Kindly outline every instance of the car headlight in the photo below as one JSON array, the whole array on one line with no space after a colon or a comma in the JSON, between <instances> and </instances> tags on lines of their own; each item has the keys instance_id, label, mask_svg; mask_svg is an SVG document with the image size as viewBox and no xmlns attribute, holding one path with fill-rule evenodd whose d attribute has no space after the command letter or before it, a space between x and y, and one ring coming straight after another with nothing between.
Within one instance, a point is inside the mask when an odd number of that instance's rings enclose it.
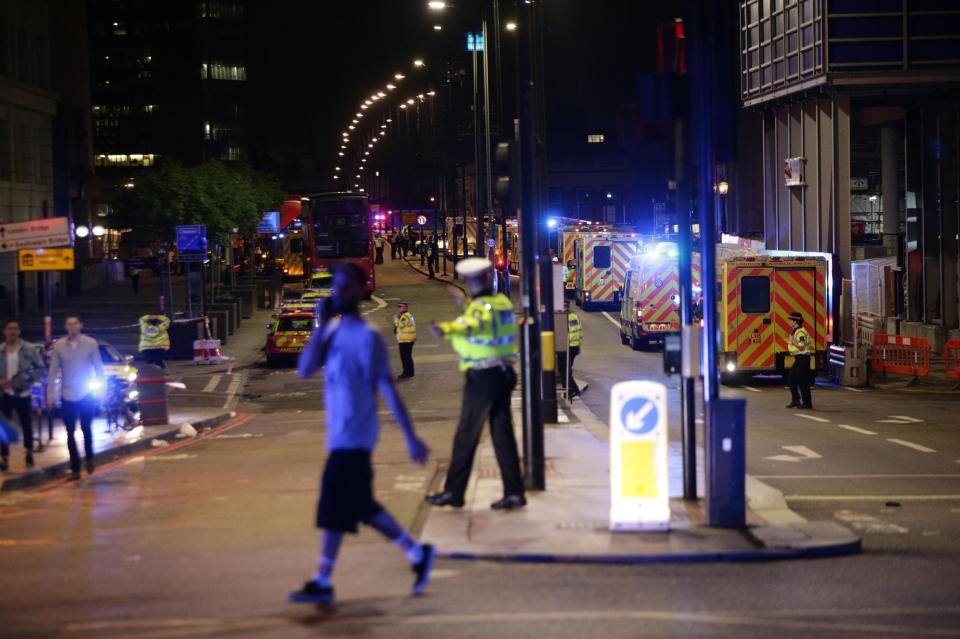
<instances>
[{"instance_id":1,"label":"car headlight","mask_svg":"<svg viewBox=\"0 0 960 639\"><path fill-rule=\"evenodd\" d=\"M103 381L98 378L91 378L87 383L87 388L90 392L95 393L99 393L103 388Z\"/></svg>"},{"instance_id":2,"label":"car headlight","mask_svg":"<svg viewBox=\"0 0 960 639\"><path fill-rule=\"evenodd\" d=\"M736 366L735 362L731 361L730 361L726 364L726 368L727 372L733 372L736 370Z\"/></svg>"}]
</instances>

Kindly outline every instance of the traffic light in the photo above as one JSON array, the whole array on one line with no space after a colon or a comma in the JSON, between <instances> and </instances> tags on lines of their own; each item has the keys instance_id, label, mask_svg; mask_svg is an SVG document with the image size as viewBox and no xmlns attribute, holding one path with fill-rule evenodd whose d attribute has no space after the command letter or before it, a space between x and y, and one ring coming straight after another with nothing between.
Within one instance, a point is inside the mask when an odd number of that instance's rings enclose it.
<instances>
[{"instance_id":1,"label":"traffic light","mask_svg":"<svg viewBox=\"0 0 960 639\"><path fill-rule=\"evenodd\" d=\"M504 216L510 217L516 215L516 210L520 207L519 178L519 166L518 149L515 142L508 141L498 143L495 151L496 173L496 196Z\"/></svg>"}]
</instances>

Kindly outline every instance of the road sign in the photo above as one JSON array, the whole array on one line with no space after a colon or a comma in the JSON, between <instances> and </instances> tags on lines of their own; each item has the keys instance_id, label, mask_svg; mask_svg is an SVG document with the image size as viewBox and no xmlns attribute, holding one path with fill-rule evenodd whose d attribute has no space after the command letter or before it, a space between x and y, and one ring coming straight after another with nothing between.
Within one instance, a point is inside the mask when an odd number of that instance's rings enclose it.
<instances>
[{"instance_id":1,"label":"road sign","mask_svg":"<svg viewBox=\"0 0 960 639\"><path fill-rule=\"evenodd\" d=\"M20 271L44 271L73 270L75 263L74 248L37 248L35 249L20 249L18 263Z\"/></svg>"},{"instance_id":2,"label":"road sign","mask_svg":"<svg viewBox=\"0 0 960 639\"><path fill-rule=\"evenodd\" d=\"M416 217L417 224L422 226L426 224L427 224L428 220L426 216L424 215L420 215Z\"/></svg>"},{"instance_id":3,"label":"road sign","mask_svg":"<svg viewBox=\"0 0 960 639\"><path fill-rule=\"evenodd\" d=\"M270 234L275 234L279 232L280 214L278 211L269 211L264 213L260 222L257 228L257 233Z\"/></svg>"},{"instance_id":4,"label":"road sign","mask_svg":"<svg viewBox=\"0 0 960 639\"><path fill-rule=\"evenodd\" d=\"M73 245L68 217L52 217L0 225L0 252L9 252L25 248Z\"/></svg>"},{"instance_id":5,"label":"road sign","mask_svg":"<svg viewBox=\"0 0 960 639\"><path fill-rule=\"evenodd\" d=\"M176 234L177 248L180 253L205 253L207 249L206 229L205 225L180 225L176 227Z\"/></svg>"},{"instance_id":6,"label":"road sign","mask_svg":"<svg viewBox=\"0 0 960 639\"><path fill-rule=\"evenodd\" d=\"M668 482L668 445L666 387L661 383L645 381L629 381L616 384L611 391L610 430L611 496L610 527L612 531L665 530L669 528L670 512Z\"/></svg>"}]
</instances>

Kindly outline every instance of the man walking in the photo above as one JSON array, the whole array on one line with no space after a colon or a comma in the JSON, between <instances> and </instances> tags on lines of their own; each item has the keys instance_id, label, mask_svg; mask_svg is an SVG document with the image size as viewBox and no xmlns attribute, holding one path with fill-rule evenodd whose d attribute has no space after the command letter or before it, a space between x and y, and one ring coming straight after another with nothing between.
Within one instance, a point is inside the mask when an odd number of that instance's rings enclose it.
<instances>
[{"instance_id":1,"label":"man walking","mask_svg":"<svg viewBox=\"0 0 960 639\"><path fill-rule=\"evenodd\" d=\"M384 251L384 238L382 234L377 234L374 240L375 252L375 264L380 265L384 263L383 255Z\"/></svg>"},{"instance_id":2,"label":"man walking","mask_svg":"<svg viewBox=\"0 0 960 639\"><path fill-rule=\"evenodd\" d=\"M490 505L495 510L508 510L525 506L526 502L511 414L511 394L517 382L513 364L517 351L518 329L511 301L502 294L494 294L492 288L492 263L484 258L467 258L456 265L457 273L463 277L472 299L464 308L462 315L452 321L430 325L434 334L451 339L453 347L460 359L460 370L466 373L461 414L454 439L452 457L443 492L426 496L428 503L437 506L462 507L476 449L485 421L490 418L492 439L503 483L503 497ZM451 286L451 295L464 302L462 291Z\"/></svg>"},{"instance_id":3,"label":"man walking","mask_svg":"<svg viewBox=\"0 0 960 639\"><path fill-rule=\"evenodd\" d=\"M33 433L31 417L31 386L40 379L44 366L39 350L34 344L21 340L21 329L18 320L8 320L3 327L4 341L4 357L0 359L0 412L9 420L15 411L18 416L23 436L26 466L31 469L34 465L33 452ZM6 472L9 467L9 445L3 442L0 447L0 471Z\"/></svg>"},{"instance_id":4,"label":"man walking","mask_svg":"<svg viewBox=\"0 0 960 639\"><path fill-rule=\"evenodd\" d=\"M391 251L391 260L397 260L398 242L398 233L392 230L388 237L388 241L390 245Z\"/></svg>"},{"instance_id":5,"label":"man walking","mask_svg":"<svg viewBox=\"0 0 960 639\"><path fill-rule=\"evenodd\" d=\"M794 358L794 362L788 374L788 379L791 395L791 402L786 408L812 409L810 378L810 334L803 326L803 317L801 313L795 311L788 316L793 323L793 331L788 342L788 351Z\"/></svg>"},{"instance_id":6,"label":"man walking","mask_svg":"<svg viewBox=\"0 0 960 639\"><path fill-rule=\"evenodd\" d=\"M409 311L408 302L402 301L397 304L398 314L394 316L394 331L396 335L402 368L402 372L397 379L407 379L414 377L414 364L412 353L416 338L416 325L414 316Z\"/></svg>"},{"instance_id":7,"label":"man walking","mask_svg":"<svg viewBox=\"0 0 960 639\"><path fill-rule=\"evenodd\" d=\"M170 342L168 330L171 322L168 317L162 313L142 315L139 319L140 332L139 349L147 363L155 365L161 368L165 368L164 355L170 348Z\"/></svg>"},{"instance_id":8,"label":"man walking","mask_svg":"<svg viewBox=\"0 0 960 639\"><path fill-rule=\"evenodd\" d=\"M139 287L141 272L140 266L132 263L129 267L129 275L131 282L134 295L138 295L139 291Z\"/></svg>"},{"instance_id":9,"label":"man walking","mask_svg":"<svg viewBox=\"0 0 960 639\"><path fill-rule=\"evenodd\" d=\"M55 406L54 388L57 377L62 376L61 387L62 402L61 411L67 435L67 441L73 481L80 479L80 458L74 435L78 419L84 439L86 470L90 474L94 473L92 422L97 409L97 398L92 394L99 384L100 389L104 382L104 371L98 343L95 339L82 334L82 323L78 314L68 313L65 320L66 335L55 342L51 354L47 388L48 406Z\"/></svg>"},{"instance_id":10,"label":"man walking","mask_svg":"<svg viewBox=\"0 0 960 639\"><path fill-rule=\"evenodd\" d=\"M317 311L320 322L298 362L298 374L306 379L325 366L325 406L327 418L327 447L328 453L315 524L324 531L316 574L299 591L290 593L289 598L297 602L330 603L335 598L331 578L344 533L356 533L358 521L370 525L405 552L415 574L413 593L419 594L428 583L435 555L433 546L415 541L374 498L371 454L379 435L377 391L381 393L403 432L411 460L421 465L426 462L429 450L415 433L406 408L395 387L391 376L386 346L382 338L359 314L359 304L364 295L365 272L355 264L343 264L334 269L332 297L321 301Z\"/></svg>"}]
</instances>

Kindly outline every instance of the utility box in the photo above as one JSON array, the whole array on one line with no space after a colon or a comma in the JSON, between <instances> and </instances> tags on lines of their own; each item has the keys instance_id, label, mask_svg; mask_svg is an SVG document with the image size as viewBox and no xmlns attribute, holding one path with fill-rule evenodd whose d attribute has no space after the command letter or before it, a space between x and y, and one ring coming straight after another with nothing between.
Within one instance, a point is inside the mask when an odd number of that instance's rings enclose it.
<instances>
[{"instance_id":1,"label":"utility box","mask_svg":"<svg viewBox=\"0 0 960 639\"><path fill-rule=\"evenodd\" d=\"M706 492L708 525L725 528L740 528L745 526L746 512L745 485L745 419L746 399L715 399L708 402L709 419L705 434L706 442Z\"/></svg>"}]
</instances>

